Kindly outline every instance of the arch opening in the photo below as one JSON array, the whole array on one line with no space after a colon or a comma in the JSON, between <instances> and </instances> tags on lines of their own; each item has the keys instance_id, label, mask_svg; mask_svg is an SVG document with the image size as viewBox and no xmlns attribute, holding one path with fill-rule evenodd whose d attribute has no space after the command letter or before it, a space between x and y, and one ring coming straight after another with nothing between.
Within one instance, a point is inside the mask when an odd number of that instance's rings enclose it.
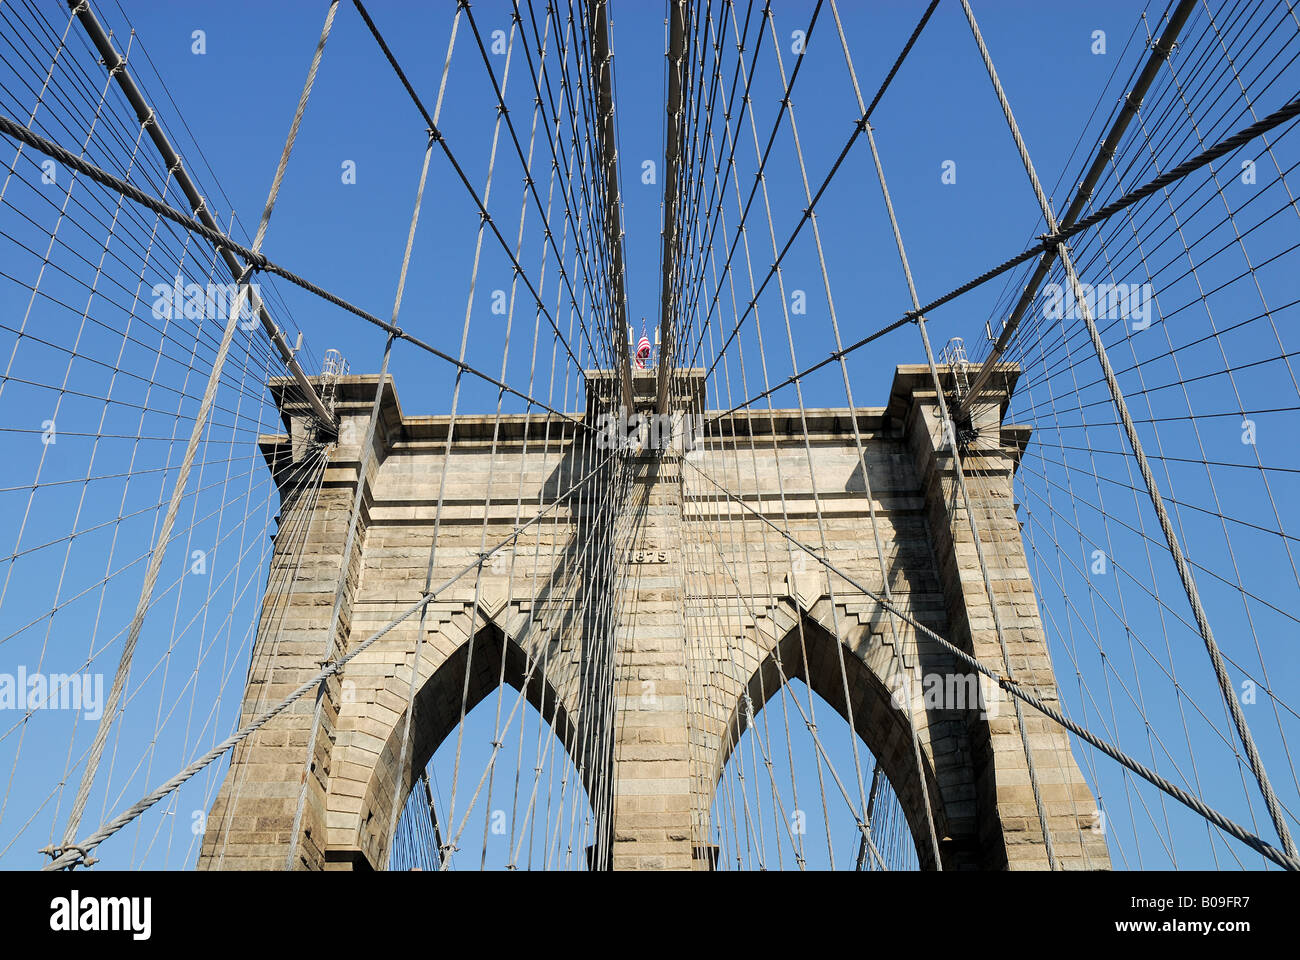
<instances>
[{"instance_id":1,"label":"arch opening","mask_svg":"<svg viewBox=\"0 0 1300 960\"><path fill-rule=\"evenodd\" d=\"M919 769L907 713L897 694L902 673L883 680L864 660L866 643L843 643L813 617L804 617L761 660L734 706L715 764L710 811L710 843L718 844L720 867L757 866L763 828L773 852L760 868L935 869L929 834L931 818L942 847L947 831L938 780L923 736ZM858 817L871 820L874 851L863 840ZM761 804L762 818L744 807L743 783L751 804ZM729 845L720 838L723 823L731 833ZM915 715L918 730L931 718ZM876 831L891 850L887 858ZM781 842L772 847L774 831Z\"/></svg>"},{"instance_id":2,"label":"arch opening","mask_svg":"<svg viewBox=\"0 0 1300 960\"><path fill-rule=\"evenodd\" d=\"M815 870L920 870L917 848L900 801L881 765L870 749L859 749L856 765L849 738L856 736L836 710L799 677L791 677L757 712L730 752L718 779L710 814L710 843L718 846L718 869ZM874 851L865 843L856 812L863 801L857 785L857 770L861 770ZM819 750L805 716L815 717ZM851 807L834 780L837 774L853 802Z\"/></svg>"},{"instance_id":3,"label":"arch opening","mask_svg":"<svg viewBox=\"0 0 1300 960\"><path fill-rule=\"evenodd\" d=\"M388 869L456 869L587 869L588 847L593 843L595 820L583 774L583 739L575 716L545 675L545 662L531 662L523 647L489 623L447 657L422 683L415 696L406 764L398 791L399 814ZM388 853L378 831L386 828L393 785L406 717L403 712L390 733L383 757L372 775L361 839L379 865Z\"/></svg>"}]
</instances>

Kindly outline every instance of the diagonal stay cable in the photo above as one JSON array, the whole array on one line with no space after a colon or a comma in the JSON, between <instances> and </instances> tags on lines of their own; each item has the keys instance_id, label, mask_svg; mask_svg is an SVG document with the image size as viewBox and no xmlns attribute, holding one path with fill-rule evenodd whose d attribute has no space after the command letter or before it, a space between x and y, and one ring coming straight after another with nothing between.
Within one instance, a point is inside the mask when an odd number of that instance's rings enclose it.
<instances>
[{"instance_id":1,"label":"diagonal stay cable","mask_svg":"<svg viewBox=\"0 0 1300 960\"><path fill-rule=\"evenodd\" d=\"M1219 158L1234 151L1251 140L1300 115L1300 97L1297 97L1264 118L1116 200L1070 226L1043 236L1039 242L917 309L908 311L896 320L842 348L728 410L717 412L707 420L713 422L745 408L903 326L1028 261L1060 243L1090 228ZM775 273L775 264L768 275Z\"/></svg>"},{"instance_id":2,"label":"diagonal stay cable","mask_svg":"<svg viewBox=\"0 0 1300 960\"><path fill-rule=\"evenodd\" d=\"M207 384L154 546L106 704L96 731L64 834L64 843L71 842L79 825L99 770L99 765L110 731L117 719L133 658L167 549L173 527L195 458L207 424L207 416L215 399L223 367L230 348L242 308L247 298L256 298L246 280L253 268L251 262L239 275L240 290L230 309L220 345L212 362ZM338 2L334 0L328 10L317 47L281 154L253 244L254 251L261 246L271 217L335 16Z\"/></svg>"},{"instance_id":3,"label":"diagonal stay cable","mask_svg":"<svg viewBox=\"0 0 1300 960\"><path fill-rule=\"evenodd\" d=\"M430 134L441 149L459 178L469 192L480 216L490 229L509 260L515 273L520 276L536 304L537 308L547 319L571 360L581 368L580 362L542 301L540 295L518 260L452 151L445 138L415 91L384 38L360 0L353 0L355 6L425 122ZM582 322L581 327L588 348L594 357L599 355L591 341L586 326Z\"/></svg>"},{"instance_id":4,"label":"diagonal stay cable","mask_svg":"<svg viewBox=\"0 0 1300 960\"><path fill-rule=\"evenodd\" d=\"M1106 380L1108 389L1144 482L1211 662L1225 704L1235 726L1264 801L1286 852L1294 858L1298 853L1245 716L1202 603L1198 589L1146 456L1128 406L1087 303L1080 303L1080 312ZM968 1L960 1L1011 132L1016 142L1037 200L1050 231L1058 232L1055 215L1036 175L990 55ZM1059 241L1056 250L1076 300L1081 298L1080 282L1066 245Z\"/></svg>"},{"instance_id":5,"label":"diagonal stay cable","mask_svg":"<svg viewBox=\"0 0 1300 960\"><path fill-rule=\"evenodd\" d=\"M721 345L716 356L721 356L735 337L744 321L754 309L758 299L774 276L804 226L811 218L819 202L859 137L866 129L872 112L891 83L902 63L908 56L937 5L939 0L932 0L879 88L871 103L860 119L855 122L855 129L835 160L812 200L803 211L790 236L754 293L744 313L740 316L728 337ZM708 370L710 374L717 363L716 358Z\"/></svg>"},{"instance_id":6,"label":"diagonal stay cable","mask_svg":"<svg viewBox=\"0 0 1300 960\"><path fill-rule=\"evenodd\" d=\"M467 20L475 39L483 64L487 71L500 112L520 163L525 167L525 186L538 212L546 215L534 178L527 174L528 162L525 158L523 149L505 100L504 88L495 73L486 47L468 4L465 8ZM597 333L606 333L604 346L613 354L622 347L625 353L626 343L621 334L622 321L615 322L611 319L609 329L602 331L598 328ZM544 238L560 264L560 276L568 292L570 303L576 303L577 298L570 279L563 266L555 240L550 231L544 231ZM621 283L622 270L620 257L615 250L615 257L620 266L613 267L616 282ZM590 344L589 333L583 320L581 327ZM561 198L569 213L567 196L562 193ZM617 202L616 198L610 206L615 209ZM517 11L513 18L521 22ZM527 278L520 273L521 277L527 282ZM586 278L589 285L592 279Z\"/></svg>"},{"instance_id":7,"label":"diagonal stay cable","mask_svg":"<svg viewBox=\"0 0 1300 960\"><path fill-rule=\"evenodd\" d=\"M442 351L400 328L343 299L268 259L263 255L233 240L226 234L210 228L147 194L133 185L91 164L56 144L28 130L8 117L0 114L0 133L20 141L104 186L120 193L158 214L203 237L218 247L228 249L251 263L253 272L264 271L281 277L301 288L380 328L399 340L403 340L455 366L459 369L569 422L590 429L582 422Z\"/></svg>"}]
</instances>

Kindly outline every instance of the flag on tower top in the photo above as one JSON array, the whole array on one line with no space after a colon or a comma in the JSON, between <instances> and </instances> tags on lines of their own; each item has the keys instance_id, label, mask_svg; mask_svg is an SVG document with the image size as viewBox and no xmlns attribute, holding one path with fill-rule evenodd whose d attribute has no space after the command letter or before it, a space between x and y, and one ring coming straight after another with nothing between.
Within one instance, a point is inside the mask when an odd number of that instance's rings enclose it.
<instances>
[{"instance_id":1,"label":"flag on tower top","mask_svg":"<svg viewBox=\"0 0 1300 960\"><path fill-rule=\"evenodd\" d=\"M651 344L643 329L643 333L637 344L636 351L636 361L638 369L647 369L651 352Z\"/></svg>"}]
</instances>

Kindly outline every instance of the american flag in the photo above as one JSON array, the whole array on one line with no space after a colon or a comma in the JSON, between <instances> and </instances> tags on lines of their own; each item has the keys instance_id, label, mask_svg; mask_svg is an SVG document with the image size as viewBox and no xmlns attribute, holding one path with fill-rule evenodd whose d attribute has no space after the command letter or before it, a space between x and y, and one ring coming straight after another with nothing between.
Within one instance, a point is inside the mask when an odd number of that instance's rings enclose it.
<instances>
[{"instance_id":1,"label":"american flag","mask_svg":"<svg viewBox=\"0 0 1300 960\"><path fill-rule=\"evenodd\" d=\"M648 363L651 352L651 344L644 332L637 344L636 353L636 361L639 369L647 369Z\"/></svg>"}]
</instances>

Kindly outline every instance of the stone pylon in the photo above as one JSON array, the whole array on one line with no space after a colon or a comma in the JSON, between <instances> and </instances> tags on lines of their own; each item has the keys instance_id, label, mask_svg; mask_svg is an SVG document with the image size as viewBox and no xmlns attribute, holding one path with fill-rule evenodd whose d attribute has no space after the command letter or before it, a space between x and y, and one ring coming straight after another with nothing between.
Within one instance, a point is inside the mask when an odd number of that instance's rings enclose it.
<instances>
[{"instance_id":1,"label":"stone pylon","mask_svg":"<svg viewBox=\"0 0 1300 960\"><path fill-rule=\"evenodd\" d=\"M945 650L873 600L887 591L908 616L1004 674L1003 657L928 366L899 366L885 407L738 412L706 417L703 371L673 370L672 410L660 443L641 433L607 466L606 425L654 409L655 373L636 372L632 410L622 410L609 372L589 371L584 428L553 415L406 416L391 381L384 384L354 545L343 555L377 378L346 376L335 387L340 429L318 490L303 496L301 463L317 449L290 382L273 382L287 432L260 440L285 502L242 712L246 720L287 694L420 598L433 551L433 584L442 583L543 509L550 510L475 575L463 577L357 657L312 700L305 698L238 747L203 834L200 868L370 869L387 865L390 823L436 748L502 679L519 689L548 721L582 777L596 826L588 863L614 869L709 869L716 862L709 821L716 785L742 731L785 682L798 677L849 722L888 778L907 818L922 867L935 867L931 823L944 869L1046 869L1046 851L1015 710ZM967 485L1008 650L1010 675L1051 705L1058 695L1012 497L1012 479L1030 430L1002 422L1019 372L1010 366L995 375L962 436ZM1026 732L1059 866L1080 870L1110 866L1099 813L1061 729L1026 707ZM336 595L343 600L336 630L329 630ZM823 559L863 589L825 571Z\"/></svg>"}]
</instances>

